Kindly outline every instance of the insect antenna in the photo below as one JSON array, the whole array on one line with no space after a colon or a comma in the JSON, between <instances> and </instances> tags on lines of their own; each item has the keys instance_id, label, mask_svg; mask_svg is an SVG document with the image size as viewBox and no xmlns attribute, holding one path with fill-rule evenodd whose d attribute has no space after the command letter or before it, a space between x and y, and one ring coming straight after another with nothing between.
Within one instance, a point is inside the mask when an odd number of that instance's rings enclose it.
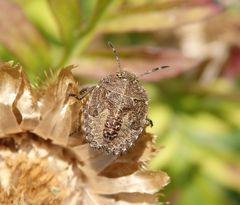
<instances>
[{"instance_id":1,"label":"insect antenna","mask_svg":"<svg viewBox=\"0 0 240 205\"><path fill-rule=\"evenodd\" d=\"M162 67L157 67L147 71L137 76L137 80L138 79L146 75L150 74L159 70L162 70L166 68L169 68L169 66L160 66Z\"/></svg>"},{"instance_id":2,"label":"insect antenna","mask_svg":"<svg viewBox=\"0 0 240 205\"><path fill-rule=\"evenodd\" d=\"M111 42L109 40L108 45L112 50L117 62L119 71L123 70L122 69L119 56L115 48Z\"/></svg>"}]
</instances>

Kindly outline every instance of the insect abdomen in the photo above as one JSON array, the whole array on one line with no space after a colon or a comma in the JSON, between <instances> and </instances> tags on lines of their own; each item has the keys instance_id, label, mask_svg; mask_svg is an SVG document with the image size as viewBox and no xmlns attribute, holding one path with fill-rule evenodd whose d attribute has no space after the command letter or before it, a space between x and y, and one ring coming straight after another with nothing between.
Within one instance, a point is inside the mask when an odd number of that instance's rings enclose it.
<instances>
[{"instance_id":1,"label":"insect abdomen","mask_svg":"<svg viewBox=\"0 0 240 205\"><path fill-rule=\"evenodd\" d=\"M117 137L120 130L121 129L122 121L121 117L119 116L116 117L112 116L109 115L106 121L105 126L103 132L103 136L105 141L107 142L112 140Z\"/></svg>"}]
</instances>

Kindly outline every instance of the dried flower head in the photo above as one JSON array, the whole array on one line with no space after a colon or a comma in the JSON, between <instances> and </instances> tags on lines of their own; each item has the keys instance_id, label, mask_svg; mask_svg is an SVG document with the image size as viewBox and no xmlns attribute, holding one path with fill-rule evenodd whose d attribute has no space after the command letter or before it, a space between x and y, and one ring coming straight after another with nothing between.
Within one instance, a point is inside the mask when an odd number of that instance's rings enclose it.
<instances>
[{"instance_id":1,"label":"dried flower head","mask_svg":"<svg viewBox=\"0 0 240 205\"><path fill-rule=\"evenodd\" d=\"M72 66L67 67L60 72L56 80L47 86L37 89L32 88L22 70L20 65L13 65L9 63L0 63L0 176L0 204L32 204L36 205L51 204L73 205L110 204L158 204L156 193L169 182L169 177L163 172L155 172L146 170L144 165L156 151L152 144L152 136L146 133L142 134L128 153L122 156L116 156L108 155L103 152L91 149L85 141L82 132L71 135L80 125L79 117L83 102L77 102L67 95L71 92L78 92L77 84L71 73Z\"/></svg>"}]
</instances>

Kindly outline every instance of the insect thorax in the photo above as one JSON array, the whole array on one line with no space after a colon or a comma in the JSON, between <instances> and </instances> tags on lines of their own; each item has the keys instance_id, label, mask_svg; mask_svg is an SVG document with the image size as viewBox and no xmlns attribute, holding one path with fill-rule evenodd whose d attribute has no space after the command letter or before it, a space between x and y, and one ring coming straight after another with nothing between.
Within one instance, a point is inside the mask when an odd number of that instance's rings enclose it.
<instances>
[{"instance_id":1,"label":"insect thorax","mask_svg":"<svg viewBox=\"0 0 240 205\"><path fill-rule=\"evenodd\" d=\"M132 98L133 99L143 100L148 101L146 93L144 89L140 84L135 74L131 73L127 71L120 71L115 74L110 75L104 78L100 81L99 86L101 86L108 90L108 91L118 93L124 96L121 97L123 97L127 96Z\"/></svg>"}]
</instances>

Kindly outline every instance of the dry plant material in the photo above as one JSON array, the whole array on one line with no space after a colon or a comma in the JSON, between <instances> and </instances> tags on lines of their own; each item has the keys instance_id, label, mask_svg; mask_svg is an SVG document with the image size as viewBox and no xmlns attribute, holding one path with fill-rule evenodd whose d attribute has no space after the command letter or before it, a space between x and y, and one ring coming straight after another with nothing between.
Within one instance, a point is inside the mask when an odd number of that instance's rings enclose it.
<instances>
[{"instance_id":1,"label":"dry plant material","mask_svg":"<svg viewBox=\"0 0 240 205\"><path fill-rule=\"evenodd\" d=\"M152 136L144 132L124 156L113 156L97 150L93 150L85 141L81 131L72 135L77 128L81 126L79 119L82 106L85 102L78 102L68 96L70 92L78 94L77 84L71 73L72 66L63 69L53 83L38 89L32 89L20 66L9 63L0 63L0 162L0 204L4 205L17 204L32 204L36 205L53 204L69 205L114 204L158 204L157 192L169 182L169 178L166 173L160 171L154 172L146 170L144 165L156 151L152 143Z\"/></svg>"}]
</instances>

